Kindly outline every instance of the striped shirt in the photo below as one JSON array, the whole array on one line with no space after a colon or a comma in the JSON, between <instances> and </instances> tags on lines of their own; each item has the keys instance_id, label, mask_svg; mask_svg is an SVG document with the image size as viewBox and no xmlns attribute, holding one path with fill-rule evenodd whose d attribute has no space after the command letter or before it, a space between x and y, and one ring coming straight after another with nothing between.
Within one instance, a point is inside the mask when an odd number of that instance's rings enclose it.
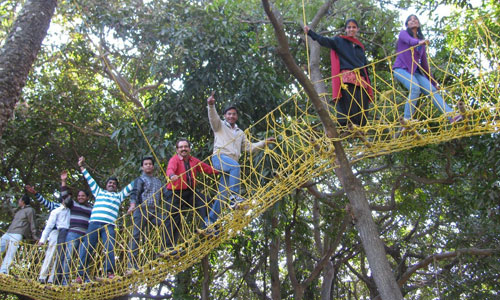
<instances>
[{"instance_id":1,"label":"striped shirt","mask_svg":"<svg viewBox=\"0 0 500 300\"><path fill-rule=\"evenodd\" d=\"M39 202L51 211L61 206L61 203L57 202L50 201L45 199L40 193L36 193L35 196L36 200Z\"/></svg>"},{"instance_id":2,"label":"striped shirt","mask_svg":"<svg viewBox=\"0 0 500 300\"><path fill-rule=\"evenodd\" d=\"M88 203L85 204L81 204L76 201L73 201L73 205L70 211L70 221L69 232L74 232L82 235L86 233L92 209L92 205ZM38 201L46 207L51 211L61 206L61 203L46 200L41 194L37 193L35 196L36 200ZM61 198L68 197L68 188L65 186L61 186Z\"/></svg>"},{"instance_id":3,"label":"striped shirt","mask_svg":"<svg viewBox=\"0 0 500 300\"><path fill-rule=\"evenodd\" d=\"M81 204L77 201L73 201L73 205L71 209L70 224L69 232L74 232L80 234L85 234L88 228L89 221L93 206L89 203ZM68 188L65 186L61 186L61 198L65 198L69 196L68 192Z\"/></svg>"},{"instance_id":4,"label":"striped shirt","mask_svg":"<svg viewBox=\"0 0 500 300\"><path fill-rule=\"evenodd\" d=\"M95 199L94 205L89 222L99 222L109 224L114 224L118 216L119 209L122 201L130 194L133 187L133 181L129 184L120 192L110 192L98 186L97 184L86 169L83 169L82 173L87 181Z\"/></svg>"}]
</instances>

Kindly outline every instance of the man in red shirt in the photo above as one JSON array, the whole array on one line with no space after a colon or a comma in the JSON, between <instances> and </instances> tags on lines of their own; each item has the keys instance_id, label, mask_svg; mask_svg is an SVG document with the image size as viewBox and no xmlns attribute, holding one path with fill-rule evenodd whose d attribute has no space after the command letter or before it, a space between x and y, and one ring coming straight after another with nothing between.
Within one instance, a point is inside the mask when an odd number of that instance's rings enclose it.
<instances>
[{"instance_id":1,"label":"man in red shirt","mask_svg":"<svg viewBox=\"0 0 500 300\"><path fill-rule=\"evenodd\" d=\"M172 256L177 255L177 251L171 249L177 241L179 234L179 230L182 226L181 221L181 212L195 210L197 214L203 221L207 215L208 205L207 200L205 195L196 191L196 175L200 172L207 174L218 174L218 171L213 168L209 165L190 155L191 149L191 143L186 139L179 139L176 144L176 150L177 154L170 159L167 168L167 175L171 181L167 185L166 199L168 201L166 209L168 215L165 221L166 233L167 237L165 242L167 248L171 250L165 255Z\"/></svg>"}]
</instances>

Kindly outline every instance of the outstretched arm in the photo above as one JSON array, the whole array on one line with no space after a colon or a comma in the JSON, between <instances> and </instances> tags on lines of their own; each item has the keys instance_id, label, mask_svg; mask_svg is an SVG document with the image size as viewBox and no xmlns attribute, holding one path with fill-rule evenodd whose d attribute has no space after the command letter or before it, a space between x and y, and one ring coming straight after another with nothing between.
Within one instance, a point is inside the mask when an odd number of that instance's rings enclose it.
<instances>
[{"instance_id":1,"label":"outstretched arm","mask_svg":"<svg viewBox=\"0 0 500 300\"><path fill-rule=\"evenodd\" d=\"M199 172L200 171L206 174L217 174L220 172L214 168L206 163L198 160L197 162L196 169L197 167Z\"/></svg>"},{"instance_id":2,"label":"outstretched arm","mask_svg":"<svg viewBox=\"0 0 500 300\"><path fill-rule=\"evenodd\" d=\"M92 193L93 193L94 197L98 197L97 196L101 190L101 189L97 184L88 171L84 168L83 163L85 162L85 158L84 157L80 157L78 161L78 165L79 165L81 171L88 183Z\"/></svg>"},{"instance_id":3,"label":"outstretched arm","mask_svg":"<svg viewBox=\"0 0 500 300\"><path fill-rule=\"evenodd\" d=\"M131 194L132 190L133 189L135 184L135 180L131 182L120 192L120 195L122 198L123 199Z\"/></svg>"},{"instance_id":4,"label":"outstretched arm","mask_svg":"<svg viewBox=\"0 0 500 300\"><path fill-rule=\"evenodd\" d=\"M332 38L328 38L316 33L307 26L304 27L304 32L314 40L318 42L321 46L330 48L336 50L337 50L337 45L336 40Z\"/></svg>"},{"instance_id":5,"label":"outstretched arm","mask_svg":"<svg viewBox=\"0 0 500 300\"><path fill-rule=\"evenodd\" d=\"M47 200L31 186L30 185L26 185L25 188L28 192L34 194L35 199L47 208L47 209L52 210L60 206L61 204L57 202Z\"/></svg>"},{"instance_id":6,"label":"outstretched arm","mask_svg":"<svg viewBox=\"0 0 500 300\"><path fill-rule=\"evenodd\" d=\"M422 45L421 44L422 41L417 38L412 37L406 30L401 30L399 35L398 37L399 41L400 41L410 46Z\"/></svg>"},{"instance_id":7,"label":"outstretched arm","mask_svg":"<svg viewBox=\"0 0 500 300\"><path fill-rule=\"evenodd\" d=\"M245 136L242 142L244 147L245 151L248 151L253 152L257 150L261 150L267 145L276 141L277 140L273 137L266 138L266 139L255 143L251 143L245 135Z\"/></svg>"}]
</instances>

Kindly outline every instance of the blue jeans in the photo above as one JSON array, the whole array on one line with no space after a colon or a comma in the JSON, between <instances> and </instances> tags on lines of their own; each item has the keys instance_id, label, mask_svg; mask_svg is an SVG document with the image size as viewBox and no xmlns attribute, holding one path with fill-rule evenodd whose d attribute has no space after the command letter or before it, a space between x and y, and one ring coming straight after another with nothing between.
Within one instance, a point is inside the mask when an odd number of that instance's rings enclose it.
<instances>
[{"instance_id":1,"label":"blue jeans","mask_svg":"<svg viewBox=\"0 0 500 300\"><path fill-rule=\"evenodd\" d=\"M69 276L73 249L77 249L78 251L83 234L78 233L74 232L68 232L66 239L66 243L67 243L65 254L63 260L64 258L63 269L63 274L62 285L66 285L69 279Z\"/></svg>"},{"instance_id":2,"label":"blue jeans","mask_svg":"<svg viewBox=\"0 0 500 300\"><path fill-rule=\"evenodd\" d=\"M21 234L9 233L5 233L0 240L0 253L3 253L7 247L7 251L4 258L0 268L0 273L8 274L10 266L17 251L19 246L19 242L21 241L23 237ZM8 248L7 246L8 243Z\"/></svg>"},{"instance_id":3,"label":"blue jeans","mask_svg":"<svg viewBox=\"0 0 500 300\"><path fill-rule=\"evenodd\" d=\"M421 93L427 95L431 95L434 104L441 112L446 113L452 112L452 110L446 103L435 87L431 83L428 78L419 72L414 72L413 75L404 69L400 68L394 69L394 74L395 78L405 86L410 92L408 101L405 105L404 116L405 119L411 119L415 110L417 101Z\"/></svg>"},{"instance_id":4,"label":"blue jeans","mask_svg":"<svg viewBox=\"0 0 500 300\"><path fill-rule=\"evenodd\" d=\"M87 236L84 238L83 245L79 250L80 265L78 271L79 276L82 277L87 266L89 257L92 257L98 242L100 240L104 248L106 261L104 267L107 273L114 273L115 265L114 247L115 241L115 224L108 224L100 222L90 222L87 232Z\"/></svg>"},{"instance_id":5,"label":"blue jeans","mask_svg":"<svg viewBox=\"0 0 500 300\"><path fill-rule=\"evenodd\" d=\"M212 209L209 214L208 218L205 218L205 225L207 226L217 221L221 211L221 204L220 202L224 199L229 199L231 195L239 195L240 191L240 166L238 162L227 156L222 154L217 154L212 156L212 161L214 168L221 172L221 177L218 190L218 197L214 200L214 204L212 205Z\"/></svg>"}]
</instances>

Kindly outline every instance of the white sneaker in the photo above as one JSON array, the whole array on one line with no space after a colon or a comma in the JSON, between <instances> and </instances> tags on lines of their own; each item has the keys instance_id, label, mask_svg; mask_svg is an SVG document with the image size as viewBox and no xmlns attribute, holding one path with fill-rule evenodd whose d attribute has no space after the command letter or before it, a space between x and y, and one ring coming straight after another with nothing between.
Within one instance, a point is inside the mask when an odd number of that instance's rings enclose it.
<instances>
[{"instance_id":1,"label":"white sneaker","mask_svg":"<svg viewBox=\"0 0 500 300\"><path fill-rule=\"evenodd\" d=\"M232 195L230 198L231 205L230 203L231 210L232 209L248 209L248 205L243 205L242 203L246 200L239 195Z\"/></svg>"}]
</instances>

